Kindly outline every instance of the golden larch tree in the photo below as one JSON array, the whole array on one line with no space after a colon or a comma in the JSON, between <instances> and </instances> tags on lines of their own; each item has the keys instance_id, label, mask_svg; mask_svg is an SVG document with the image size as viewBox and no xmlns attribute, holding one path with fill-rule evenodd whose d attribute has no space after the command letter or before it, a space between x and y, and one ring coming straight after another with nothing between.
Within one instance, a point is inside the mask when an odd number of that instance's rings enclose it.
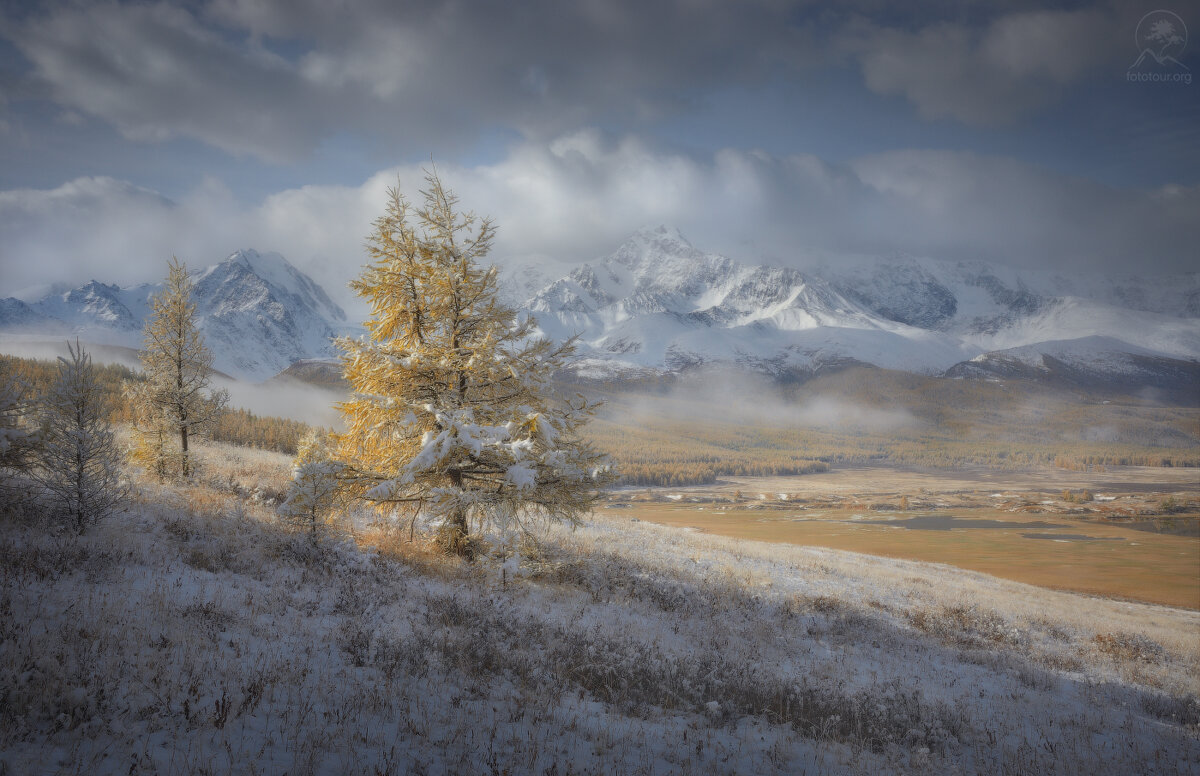
<instances>
[{"instance_id":1,"label":"golden larch tree","mask_svg":"<svg viewBox=\"0 0 1200 776\"><path fill-rule=\"evenodd\" d=\"M176 472L185 478L191 475L193 466L189 456L189 440L208 431L217 420L228 399L227 391L209 391L213 358L211 352L205 345L195 319L196 308L192 296L193 285L185 265L172 256L164 289L153 298L151 314L144 327L144 349L138 353L146 380L128 385L128 392L136 413L135 427L139 437L134 459L164 478ZM172 437L179 440L178 453L173 450Z\"/></svg>"},{"instance_id":2,"label":"golden larch tree","mask_svg":"<svg viewBox=\"0 0 1200 776\"><path fill-rule=\"evenodd\" d=\"M597 406L580 395L568 400L557 396L550 381L574 351L574 341L556 344L538 336L535 321L499 301L496 268L479 264L490 249L495 231L491 220L457 212L457 198L431 172L422 208L412 208L396 187L389 190L385 213L376 220L366 245L370 261L352 287L370 306L366 337L339 339L344 375L354 389L350 399L339 404L346 430L334 436L335 456L345 466L342 476L352 493L389 512L431 519L450 550L470 554L472 533L525 527L530 519L577 521L599 498L599 488L612 480L605 458L577 434Z\"/></svg>"}]
</instances>

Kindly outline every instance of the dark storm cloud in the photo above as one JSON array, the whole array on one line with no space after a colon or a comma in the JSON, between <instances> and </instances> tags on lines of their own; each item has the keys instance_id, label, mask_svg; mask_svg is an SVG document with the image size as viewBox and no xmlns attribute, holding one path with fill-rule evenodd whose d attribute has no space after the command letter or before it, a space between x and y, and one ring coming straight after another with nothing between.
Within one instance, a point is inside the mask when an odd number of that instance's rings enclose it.
<instances>
[{"instance_id":1,"label":"dark storm cloud","mask_svg":"<svg viewBox=\"0 0 1200 776\"><path fill-rule=\"evenodd\" d=\"M64 107L106 120L132 140L190 137L231 152L276 161L297 159L337 132L358 132L411 152L446 151L468 144L489 127L504 126L537 140L589 125L634 128L686 111L713 89L808 77L829 67L858 67L868 88L882 95L902 95L925 116L981 124L1009 121L1043 105L1121 49L1112 43L1128 14L1106 6L1074 11L1045 11L1010 3L933 3L899 13L871 1L830 6L801 2L698 0L533 0L529 2L383 2L332 3L321 0L217 0L197 6L71 3L21 15L4 25L5 34L31 64L33 82Z\"/></svg>"},{"instance_id":2,"label":"dark storm cloud","mask_svg":"<svg viewBox=\"0 0 1200 776\"><path fill-rule=\"evenodd\" d=\"M62 11L29 19L9 35L33 65L37 80L60 105L109 121L130 139L152 141L181 136L196 138L234 153L254 153L269 159L283 159L310 148L329 127L325 122L299 123L294 119L311 96L286 62L264 50L234 45L201 24L186 10L165 6L129 6L103 5Z\"/></svg>"},{"instance_id":3,"label":"dark storm cloud","mask_svg":"<svg viewBox=\"0 0 1200 776\"><path fill-rule=\"evenodd\" d=\"M1067 88L1100 66L1128 57L1121 43L1129 25L1123 15L1108 8L1077 11L1028 11L1005 14L979 26L940 20L914 30L892 29L858 19L839 34L838 44L859 62L866 85L875 93L902 95L914 105L923 117L931 119L949 118L973 125L1006 124L1058 98Z\"/></svg>"},{"instance_id":4,"label":"dark storm cloud","mask_svg":"<svg viewBox=\"0 0 1200 776\"><path fill-rule=\"evenodd\" d=\"M1129 274L1194 271L1200 243L1200 186L1169 185L1148 189L1122 189L1071 176L1064 176L1008 159L945 151L895 151L853 161L852 166L859 180L884 197L870 212L858 213L860 223L870 224L863 247L882 252L891 240L910 251L943 257L977 258L1010 265L1078 272L1105 271Z\"/></svg>"},{"instance_id":5,"label":"dark storm cloud","mask_svg":"<svg viewBox=\"0 0 1200 776\"><path fill-rule=\"evenodd\" d=\"M60 105L109 121L131 139L195 138L234 153L252 153L275 162L296 158L336 131L358 131L424 148L471 140L484 127L500 124L540 138L601 119L643 122L684 108L700 89L793 70L807 48L805 32L789 23L788 8L768 3L571 2L475 3L418 3L236 2L214 2L197 13L167 5L70 5L7 24L8 37L33 65L34 77Z\"/></svg>"}]
</instances>

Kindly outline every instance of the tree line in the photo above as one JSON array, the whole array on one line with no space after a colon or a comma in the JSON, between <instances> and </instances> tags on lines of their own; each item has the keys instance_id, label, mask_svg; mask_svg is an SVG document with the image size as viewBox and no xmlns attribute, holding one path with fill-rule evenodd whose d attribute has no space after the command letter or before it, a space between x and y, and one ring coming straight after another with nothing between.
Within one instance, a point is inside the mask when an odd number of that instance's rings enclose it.
<instances>
[{"instance_id":1,"label":"tree line","mask_svg":"<svg viewBox=\"0 0 1200 776\"><path fill-rule=\"evenodd\" d=\"M212 440L296 456L303 438L312 428L310 424L289 418L261 415L245 409L226 405L220 409L206 437ZM125 383L145 380L142 373L118 364L93 364L93 373L107 399L105 409L108 420L118 426L131 425L135 416L133 399L124 389ZM50 389L57 375L57 363L43 360L0 355L0 374L25 385L31 395L39 395Z\"/></svg>"}]
</instances>

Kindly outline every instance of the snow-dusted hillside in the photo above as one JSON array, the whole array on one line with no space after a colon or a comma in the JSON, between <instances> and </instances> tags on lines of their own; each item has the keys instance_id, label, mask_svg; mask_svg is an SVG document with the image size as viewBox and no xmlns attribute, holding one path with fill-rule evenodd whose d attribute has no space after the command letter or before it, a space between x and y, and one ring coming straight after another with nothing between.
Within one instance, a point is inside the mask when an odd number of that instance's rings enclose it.
<instances>
[{"instance_id":1,"label":"snow-dusted hillside","mask_svg":"<svg viewBox=\"0 0 1200 776\"><path fill-rule=\"evenodd\" d=\"M599 515L577 528L553 527L517 556L484 558L470 567L424 554L400 532L360 529L359 542L330 540L317 547L277 523L263 496L286 480L291 463L284 455L201 445L209 483L177 488L143 483L137 504L76 540L18 519L0 520L0 773L29 773L413 773L702 774L1193 773L1199 757L1196 612L1036 588L956 568L817 548L740 541Z\"/></svg>"},{"instance_id":2,"label":"snow-dusted hillside","mask_svg":"<svg viewBox=\"0 0 1200 776\"><path fill-rule=\"evenodd\" d=\"M1190 404L1200 398L1200 361L1165 357L1154 351L1111 337L1085 336L1076 339L1046 342L989 352L952 367L946 374L952 377L1003 378L1021 378L1085 388L1102 385L1134 392L1152 388L1160 396L1174 396Z\"/></svg>"},{"instance_id":3,"label":"snow-dusted hillside","mask_svg":"<svg viewBox=\"0 0 1200 776\"><path fill-rule=\"evenodd\" d=\"M69 331L69 326L63 322L45 315L37 311L20 299L9 297L0 300L0 329L10 333L35 332L51 334L65 333Z\"/></svg>"},{"instance_id":4,"label":"snow-dusted hillside","mask_svg":"<svg viewBox=\"0 0 1200 776\"><path fill-rule=\"evenodd\" d=\"M770 372L809 370L831 363L857 362L933 374L989 352L1088 337L1105 337L1125 343L1141 355L1187 361L1200 359L1200 272L1165 278L1073 278L1046 272L1020 271L973 262L946 262L908 257L846 257L817 264L810 270L743 263L696 249L675 229L661 227L639 231L610 256L580 266L540 290L526 304L548 336L558 339L579 333L590 371L601 372L641 367L678 368L703 363L726 362Z\"/></svg>"},{"instance_id":5,"label":"snow-dusted hillside","mask_svg":"<svg viewBox=\"0 0 1200 776\"><path fill-rule=\"evenodd\" d=\"M242 249L220 263L193 273L198 324L214 356L214 366L222 372L242 379L264 380L302 358L330 357L335 354L330 340L345 323L346 315L328 296L322 288L278 254ZM25 301L12 298L0 300L0 331L13 332L77 335L89 343L140 348L143 324L151 308L151 298L161 290L161 284L144 284L123 288L94 280L76 288L56 286Z\"/></svg>"}]
</instances>

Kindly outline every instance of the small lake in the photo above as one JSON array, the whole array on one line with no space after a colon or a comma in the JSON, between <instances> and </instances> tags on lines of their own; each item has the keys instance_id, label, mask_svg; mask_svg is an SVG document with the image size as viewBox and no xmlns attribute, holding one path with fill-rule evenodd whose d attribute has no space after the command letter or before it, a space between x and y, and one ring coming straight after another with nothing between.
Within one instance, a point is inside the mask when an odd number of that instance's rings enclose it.
<instances>
[{"instance_id":1,"label":"small lake","mask_svg":"<svg viewBox=\"0 0 1200 776\"><path fill-rule=\"evenodd\" d=\"M1097 537L1074 534L1052 534L1022 533L1023 538L1070 542L1116 541L1119 542L1126 540L1122 537Z\"/></svg>"},{"instance_id":2,"label":"small lake","mask_svg":"<svg viewBox=\"0 0 1200 776\"><path fill-rule=\"evenodd\" d=\"M1053 528L1055 524L1044 521L1019 522L981 518L965 518L948 515L934 514L895 519L865 520L854 520L842 521L858 525L875 525L897 527L913 530L943 531L973 529L996 530L1027 530Z\"/></svg>"},{"instance_id":3,"label":"small lake","mask_svg":"<svg viewBox=\"0 0 1200 776\"><path fill-rule=\"evenodd\" d=\"M1044 521L1010 521L981 518L965 518L948 515L924 515L906 518L874 520L851 519L843 522L858 525L870 525L903 528L911 530L936 531L971 530L1008 530L1029 531L1035 529L1054 529L1057 525ZM1077 534L1026 532L1021 534L1023 538L1067 542L1124 541L1122 537L1097 537Z\"/></svg>"}]
</instances>

